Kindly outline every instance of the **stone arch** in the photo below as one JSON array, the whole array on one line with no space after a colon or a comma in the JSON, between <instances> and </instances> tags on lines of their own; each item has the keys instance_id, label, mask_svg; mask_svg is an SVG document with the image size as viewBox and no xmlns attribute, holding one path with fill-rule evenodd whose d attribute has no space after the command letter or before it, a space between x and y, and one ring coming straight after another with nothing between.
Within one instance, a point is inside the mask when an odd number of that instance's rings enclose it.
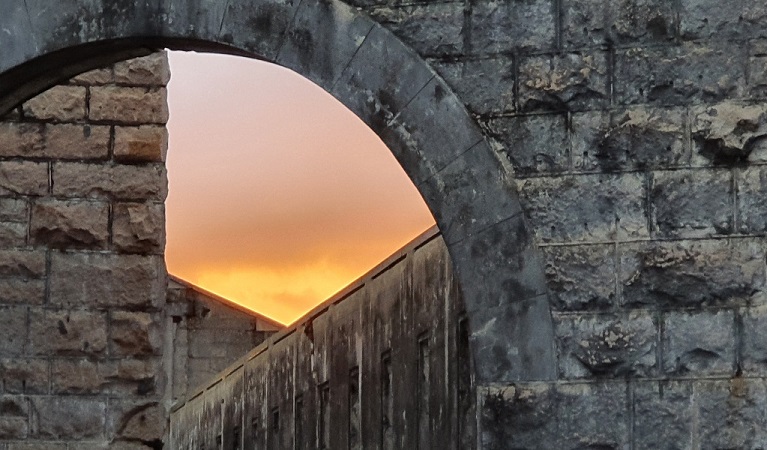
<instances>
[{"instance_id":1,"label":"stone arch","mask_svg":"<svg viewBox=\"0 0 767 450\"><path fill-rule=\"evenodd\" d=\"M70 0L53 4L42 0L17 0L0 5L0 26L3 57L0 61L0 112L4 112L62 79L116 61L145 54L162 47L237 54L267 60L289 68L315 82L347 106L381 137L421 192L430 207L447 243L464 296L472 332L471 339L477 382L551 379L556 378L554 340L542 263L506 169L456 95L421 57L381 26L344 3L332 0L183 0L150 0L132 1Z\"/></svg>"}]
</instances>

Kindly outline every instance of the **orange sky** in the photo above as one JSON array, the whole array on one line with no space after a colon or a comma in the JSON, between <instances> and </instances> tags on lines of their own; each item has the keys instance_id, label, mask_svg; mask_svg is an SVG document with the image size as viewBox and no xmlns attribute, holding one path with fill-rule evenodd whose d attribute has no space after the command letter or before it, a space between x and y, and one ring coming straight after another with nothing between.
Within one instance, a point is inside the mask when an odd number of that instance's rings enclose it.
<instances>
[{"instance_id":1,"label":"orange sky","mask_svg":"<svg viewBox=\"0 0 767 450\"><path fill-rule=\"evenodd\" d=\"M167 241L166 258L169 272L287 324L348 284L434 223L421 197L384 144L356 116L316 85L288 70L263 62L228 56L170 52L172 77L169 87L170 121L170 145L168 157L169 195L167 205Z\"/></svg>"}]
</instances>

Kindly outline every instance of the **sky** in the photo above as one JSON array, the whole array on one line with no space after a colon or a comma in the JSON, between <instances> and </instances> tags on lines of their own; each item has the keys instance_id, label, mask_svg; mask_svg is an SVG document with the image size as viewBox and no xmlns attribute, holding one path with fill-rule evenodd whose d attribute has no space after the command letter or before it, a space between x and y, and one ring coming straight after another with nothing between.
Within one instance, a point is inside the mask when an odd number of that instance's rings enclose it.
<instances>
[{"instance_id":1,"label":"sky","mask_svg":"<svg viewBox=\"0 0 767 450\"><path fill-rule=\"evenodd\" d=\"M338 291L435 223L421 196L385 145L363 122L325 91L292 71L261 61L222 55L170 52L171 76L168 93L170 111L168 160L169 194L166 204L167 236L166 259L168 272L287 325Z\"/></svg>"}]
</instances>

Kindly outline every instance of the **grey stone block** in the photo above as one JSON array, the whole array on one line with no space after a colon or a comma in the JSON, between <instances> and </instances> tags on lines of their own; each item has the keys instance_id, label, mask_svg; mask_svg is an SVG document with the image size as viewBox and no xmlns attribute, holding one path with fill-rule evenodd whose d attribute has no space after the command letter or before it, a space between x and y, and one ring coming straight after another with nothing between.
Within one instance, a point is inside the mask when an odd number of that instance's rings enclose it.
<instances>
[{"instance_id":1,"label":"grey stone block","mask_svg":"<svg viewBox=\"0 0 767 450\"><path fill-rule=\"evenodd\" d=\"M81 356L102 357L106 355L107 349L107 318L105 313L92 311L62 310L52 310L37 308L32 308L30 312L30 328L29 353L34 355L63 356Z\"/></svg>"},{"instance_id":2,"label":"grey stone block","mask_svg":"<svg viewBox=\"0 0 767 450\"><path fill-rule=\"evenodd\" d=\"M473 6L471 18L471 48L465 50L473 54L483 54L505 52L516 50L547 50L555 47L555 2L548 0L528 0L518 1L492 0L480 2Z\"/></svg>"},{"instance_id":3,"label":"grey stone block","mask_svg":"<svg viewBox=\"0 0 767 450\"><path fill-rule=\"evenodd\" d=\"M591 311L609 309L617 304L616 292L617 268L614 245L604 245L558 246L541 248L546 264L546 274L548 285L551 290L552 306L555 310L566 311Z\"/></svg>"},{"instance_id":4,"label":"grey stone block","mask_svg":"<svg viewBox=\"0 0 767 450\"><path fill-rule=\"evenodd\" d=\"M664 327L662 343L663 361L663 369L665 374L692 376L697 377L709 375L729 375L734 374L735 357L735 324L733 310L720 310L718 311L684 312L669 312L663 318Z\"/></svg>"},{"instance_id":5,"label":"grey stone block","mask_svg":"<svg viewBox=\"0 0 767 450\"><path fill-rule=\"evenodd\" d=\"M573 165L576 170L591 171L612 171L672 167L686 164L688 160L685 134L686 112L681 109L667 109L638 107L612 113L604 112L588 112L572 114L572 145Z\"/></svg>"},{"instance_id":6,"label":"grey stone block","mask_svg":"<svg viewBox=\"0 0 767 450\"><path fill-rule=\"evenodd\" d=\"M732 102L724 102L719 104L695 107L691 111L691 128L693 147L693 164L701 166L710 165L722 165L731 166L763 162L767 161L767 146L765 142L767 135L767 107L760 105L749 105Z\"/></svg>"},{"instance_id":7,"label":"grey stone block","mask_svg":"<svg viewBox=\"0 0 767 450\"><path fill-rule=\"evenodd\" d=\"M513 64L513 56L501 55L495 55L487 58L477 59L468 59L432 60L431 64L439 74L454 91L472 113L479 115L499 114L511 112L515 110L514 86L515 82L515 74Z\"/></svg>"},{"instance_id":8,"label":"grey stone block","mask_svg":"<svg viewBox=\"0 0 767 450\"><path fill-rule=\"evenodd\" d=\"M249 51L262 58L269 60L273 60L285 39L286 32L295 16L296 10L300 2L296 0L270 0L258 2L253 2L246 0L232 0L227 2L227 6L221 26L220 39L224 42Z\"/></svg>"},{"instance_id":9,"label":"grey stone block","mask_svg":"<svg viewBox=\"0 0 767 450\"><path fill-rule=\"evenodd\" d=\"M767 331L767 305L762 304L760 305L741 309L742 321L742 348L741 365L744 375L749 376L764 376L767 372L767 339L765 339Z\"/></svg>"},{"instance_id":10,"label":"grey stone block","mask_svg":"<svg viewBox=\"0 0 767 450\"><path fill-rule=\"evenodd\" d=\"M634 447L638 450L676 449L680 450L694 447L693 404L693 385L691 381L639 381L634 384Z\"/></svg>"},{"instance_id":11,"label":"grey stone block","mask_svg":"<svg viewBox=\"0 0 767 450\"><path fill-rule=\"evenodd\" d=\"M479 415L483 432L481 436L482 448L497 450L512 448L516 449L557 448L558 442L556 394L551 384L539 383L535 384L523 384L504 387L493 387L485 389L479 393L481 400Z\"/></svg>"},{"instance_id":12,"label":"grey stone block","mask_svg":"<svg viewBox=\"0 0 767 450\"><path fill-rule=\"evenodd\" d=\"M449 2L445 3L429 2L430 3L377 7L366 10L371 18L390 30L422 56L440 56L463 54L464 2Z\"/></svg>"},{"instance_id":13,"label":"grey stone block","mask_svg":"<svg viewBox=\"0 0 767 450\"><path fill-rule=\"evenodd\" d=\"M752 97L757 97L764 98L767 94L767 39L758 39L750 42L749 53L749 75L748 82L749 92Z\"/></svg>"},{"instance_id":14,"label":"grey stone block","mask_svg":"<svg viewBox=\"0 0 767 450\"><path fill-rule=\"evenodd\" d=\"M687 170L654 172L651 196L653 227L658 236L692 238L729 234L733 232L733 208L734 202L732 184L732 173L728 170Z\"/></svg>"},{"instance_id":15,"label":"grey stone block","mask_svg":"<svg viewBox=\"0 0 767 450\"><path fill-rule=\"evenodd\" d=\"M657 327L650 313L645 311L636 311L627 314L613 315L555 316L557 341L560 361L559 367L560 375L565 379L643 377L655 375L657 371L656 354Z\"/></svg>"},{"instance_id":16,"label":"grey stone block","mask_svg":"<svg viewBox=\"0 0 767 450\"><path fill-rule=\"evenodd\" d=\"M698 417L700 449L704 450L727 449L756 449L763 448L767 442L767 430L764 426L767 421L767 411L764 407L767 402L767 389L764 379L733 378L729 380L702 380L695 383L695 398L694 403Z\"/></svg>"},{"instance_id":17,"label":"grey stone block","mask_svg":"<svg viewBox=\"0 0 767 450\"><path fill-rule=\"evenodd\" d=\"M5 356L19 356L23 354L28 345L27 341L28 321L28 311L26 306L7 306L5 307L0 307L0 330L2 330L2 334L0 334L0 355Z\"/></svg>"},{"instance_id":18,"label":"grey stone block","mask_svg":"<svg viewBox=\"0 0 767 450\"><path fill-rule=\"evenodd\" d=\"M558 432L560 440L559 446L553 448L572 450L581 449L622 449L629 448L629 438L628 433L630 416L628 410L627 388L625 382L607 382L603 383L561 384L556 386L558 405L557 417L559 424Z\"/></svg>"},{"instance_id":19,"label":"grey stone block","mask_svg":"<svg viewBox=\"0 0 767 450\"><path fill-rule=\"evenodd\" d=\"M611 11L611 34L613 42L629 44L646 43L656 43L667 42L676 37L676 30L678 22L676 9L674 3L667 0L621 0L608 3Z\"/></svg>"},{"instance_id":20,"label":"grey stone block","mask_svg":"<svg viewBox=\"0 0 767 450\"><path fill-rule=\"evenodd\" d=\"M763 245L756 240L743 239L730 242L722 240L708 241L658 242L627 244L619 244L623 301L626 305L655 305L674 308L708 305L730 305L748 301L755 295L761 295L765 282Z\"/></svg>"},{"instance_id":21,"label":"grey stone block","mask_svg":"<svg viewBox=\"0 0 767 450\"><path fill-rule=\"evenodd\" d=\"M548 173L566 171L569 165L567 132L568 128L566 116L561 114L549 115L542 115L507 117L488 120L485 125L491 136L495 137L502 146L501 152L509 159L517 177L532 173Z\"/></svg>"},{"instance_id":22,"label":"grey stone block","mask_svg":"<svg viewBox=\"0 0 767 450\"><path fill-rule=\"evenodd\" d=\"M8 198L0 198L0 222L4 222L25 223L28 219L28 204L26 199Z\"/></svg>"},{"instance_id":23,"label":"grey stone block","mask_svg":"<svg viewBox=\"0 0 767 450\"><path fill-rule=\"evenodd\" d=\"M736 98L741 96L745 89L745 72L746 60L745 49L741 47L711 46L695 43L687 43L680 46L666 47L633 48L616 51L615 64L615 98L618 104L631 104L646 103L676 105L699 101L715 101L727 98Z\"/></svg>"},{"instance_id":24,"label":"grey stone block","mask_svg":"<svg viewBox=\"0 0 767 450\"><path fill-rule=\"evenodd\" d=\"M620 239L648 237L646 214L644 204L644 180L642 174L628 173L612 175L590 175L532 178L518 181L520 200L538 238L545 242L560 242L609 241Z\"/></svg>"},{"instance_id":25,"label":"grey stone block","mask_svg":"<svg viewBox=\"0 0 767 450\"><path fill-rule=\"evenodd\" d=\"M76 440L100 438L104 435L106 420L106 399L75 397L36 397L32 399L32 412L34 427L33 433L40 438Z\"/></svg>"},{"instance_id":26,"label":"grey stone block","mask_svg":"<svg viewBox=\"0 0 767 450\"><path fill-rule=\"evenodd\" d=\"M681 0L680 25L682 37L686 39L716 38L718 39L737 38L752 36L764 36L766 31L762 25L767 17L767 13L764 9L764 5L757 1L745 0L733 0L726 2L719 2L715 0Z\"/></svg>"},{"instance_id":27,"label":"grey stone block","mask_svg":"<svg viewBox=\"0 0 767 450\"><path fill-rule=\"evenodd\" d=\"M767 194L767 167L763 166L752 166L740 170L737 175L737 204L739 219L738 221L739 225L738 230L742 233L764 233L767 229L767 211L765 207L765 197Z\"/></svg>"},{"instance_id":28,"label":"grey stone block","mask_svg":"<svg viewBox=\"0 0 767 450\"><path fill-rule=\"evenodd\" d=\"M524 57L520 60L519 77L519 110L524 111L565 110L574 111L606 107L609 103L608 68L607 52L595 50L584 52Z\"/></svg>"},{"instance_id":29,"label":"grey stone block","mask_svg":"<svg viewBox=\"0 0 767 450\"><path fill-rule=\"evenodd\" d=\"M562 38L565 48L574 49L604 45L609 30L608 21L609 12L608 3L604 0L562 0Z\"/></svg>"}]
</instances>

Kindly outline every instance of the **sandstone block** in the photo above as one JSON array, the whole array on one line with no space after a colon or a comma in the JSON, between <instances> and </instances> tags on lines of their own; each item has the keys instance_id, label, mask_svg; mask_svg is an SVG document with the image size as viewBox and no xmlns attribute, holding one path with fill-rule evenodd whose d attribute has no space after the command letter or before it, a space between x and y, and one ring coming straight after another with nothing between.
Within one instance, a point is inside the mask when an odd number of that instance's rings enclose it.
<instances>
[{"instance_id":1,"label":"sandstone block","mask_svg":"<svg viewBox=\"0 0 767 450\"><path fill-rule=\"evenodd\" d=\"M541 247L546 263L546 276L554 301L552 305L555 309L563 311L572 311L587 310L591 311L608 309L617 304L616 291L616 284L617 264L614 245L592 245L588 246L567 246Z\"/></svg>"},{"instance_id":2,"label":"sandstone block","mask_svg":"<svg viewBox=\"0 0 767 450\"><path fill-rule=\"evenodd\" d=\"M5 157L40 157L44 154L43 131L43 125L30 123L2 122L0 125L0 156Z\"/></svg>"},{"instance_id":3,"label":"sandstone block","mask_svg":"<svg viewBox=\"0 0 767 450\"><path fill-rule=\"evenodd\" d=\"M134 124L143 124L147 123L162 124L166 123L168 119L167 93L165 88L149 88L104 86L91 88L90 109L90 119L97 121L107 121Z\"/></svg>"},{"instance_id":4,"label":"sandstone block","mask_svg":"<svg viewBox=\"0 0 767 450\"><path fill-rule=\"evenodd\" d=\"M0 222L0 247L19 247L26 245L27 225L23 223L6 223Z\"/></svg>"},{"instance_id":5,"label":"sandstone block","mask_svg":"<svg viewBox=\"0 0 767 450\"><path fill-rule=\"evenodd\" d=\"M663 362L664 372L668 374L700 376L705 375L730 375L734 373L735 355L735 323L733 311L729 310L721 310L714 312L707 311L699 312L670 312L664 317L663 354Z\"/></svg>"},{"instance_id":6,"label":"sandstone block","mask_svg":"<svg viewBox=\"0 0 767 450\"><path fill-rule=\"evenodd\" d=\"M37 278L45 275L45 251L11 250L0 250L0 276L5 277Z\"/></svg>"},{"instance_id":7,"label":"sandstone block","mask_svg":"<svg viewBox=\"0 0 767 450\"><path fill-rule=\"evenodd\" d=\"M693 108L691 112L692 121L691 128L693 143L693 162L697 165L730 165L767 161L767 147L764 143L764 138L767 134L767 107L760 105L745 105L729 102L714 105Z\"/></svg>"},{"instance_id":8,"label":"sandstone block","mask_svg":"<svg viewBox=\"0 0 767 450\"><path fill-rule=\"evenodd\" d=\"M435 60L431 62L434 68L451 87L462 101L466 102L468 109L475 114L482 115L497 114L515 111L514 85L515 79L513 56L497 55L492 57L479 59Z\"/></svg>"},{"instance_id":9,"label":"sandstone block","mask_svg":"<svg viewBox=\"0 0 767 450\"><path fill-rule=\"evenodd\" d=\"M29 411L28 402L26 398L19 396L0 396L0 438L5 439L23 439L27 437L29 433L28 415Z\"/></svg>"},{"instance_id":10,"label":"sandstone block","mask_svg":"<svg viewBox=\"0 0 767 450\"><path fill-rule=\"evenodd\" d=\"M159 164L143 165L103 165L72 163L57 163L53 167L54 195L73 198L86 198L124 200L138 200L163 201L167 195L167 184L166 171L163 165Z\"/></svg>"},{"instance_id":11,"label":"sandstone block","mask_svg":"<svg viewBox=\"0 0 767 450\"><path fill-rule=\"evenodd\" d=\"M67 124L47 124L44 129L45 141L45 156L54 159L84 160L89 159L105 159L109 156L110 134L110 127L104 126Z\"/></svg>"},{"instance_id":12,"label":"sandstone block","mask_svg":"<svg viewBox=\"0 0 767 450\"><path fill-rule=\"evenodd\" d=\"M96 394L101 392L107 382L105 370L102 363L97 362L84 359L58 359L52 361L51 378L51 388L53 394Z\"/></svg>"},{"instance_id":13,"label":"sandstone block","mask_svg":"<svg viewBox=\"0 0 767 450\"><path fill-rule=\"evenodd\" d=\"M693 421L693 409L692 405L693 393L692 383L688 381L638 381L635 386L633 407L635 414L635 448L645 450L655 450L666 447L670 442L684 449L686 442L691 445Z\"/></svg>"},{"instance_id":14,"label":"sandstone block","mask_svg":"<svg viewBox=\"0 0 767 450\"><path fill-rule=\"evenodd\" d=\"M114 206L113 233L113 243L119 251L131 253L151 254L162 253L165 243L165 222L164 205L160 204L126 203L119 203Z\"/></svg>"},{"instance_id":15,"label":"sandstone block","mask_svg":"<svg viewBox=\"0 0 767 450\"><path fill-rule=\"evenodd\" d=\"M714 305L729 305L743 303L762 293L765 284L764 265L764 250L759 240L741 239L731 243L721 240L619 244L619 253L621 260L621 280L623 287L624 303L628 305L655 305L674 308Z\"/></svg>"},{"instance_id":16,"label":"sandstone block","mask_svg":"<svg viewBox=\"0 0 767 450\"><path fill-rule=\"evenodd\" d=\"M74 86L58 85L36 96L24 103L23 108L23 112L25 116L37 119L59 121L75 121L84 119L86 114L86 87Z\"/></svg>"},{"instance_id":17,"label":"sandstone block","mask_svg":"<svg viewBox=\"0 0 767 450\"><path fill-rule=\"evenodd\" d=\"M763 425L767 419L767 414L763 406L767 403L767 390L764 379L733 378L729 380L702 380L694 383L695 397L694 405L697 413L700 433L699 437L702 449L736 449L759 448L767 439L767 431Z\"/></svg>"},{"instance_id":18,"label":"sandstone block","mask_svg":"<svg viewBox=\"0 0 767 450\"><path fill-rule=\"evenodd\" d=\"M161 318L147 313L116 311L110 315L110 342L113 356L142 356L156 354L160 352L162 345Z\"/></svg>"},{"instance_id":19,"label":"sandstone block","mask_svg":"<svg viewBox=\"0 0 767 450\"><path fill-rule=\"evenodd\" d=\"M162 406L156 402L138 401L130 401L127 400L119 402L115 401L110 404L110 408L108 422L108 429L112 435L124 439L139 439L143 441L161 440L164 432L166 423L165 414Z\"/></svg>"},{"instance_id":20,"label":"sandstone block","mask_svg":"<svg viewBox=\"0 0 767 450\"><path fill-rule=\"evenodd\" d=\"M717 47L691 43L680 46L666 47L634 48L617 51L615 66L615 96L618 104L629 104L648 103L674 105L700 101L710 102L740 96L745 88L745 65L746 57L742 50L729 47Z\"/></svg>"},{"instance_id":21,"label":"sandstone block","mask_svg":"<svg viewBox=\"0 0 767 450\"><path fill-rule=\"evenodd\" d=\"M94 356L105 355L107 348L107 319L104 313L84 311L64 311L33 308L30 314L30 353L37 355L82 356Z\"/></svg>"},{"instance_id":22,"label":"sandstone block","mask_svg":"<svg viewBox=\"0 0 767 450\"><path fill-rule=\"evenodd\" d=\"M652 376L657 373L656 350L657 328L649 312L637 311L622 315L605 315L563 316L555 319L560 363L560 375L568 379L605 377L609 378L640 377Z\"/></svg>"},{"instance_id":23,"label":"sandstone block","mask_svg":"<svg viewBox=\"0 0 767 450\"><path fill-rule=\"evenodd\" d=\"M4 222L25 223L28 219L28 205L26 199L6 198L0 198L0 222Z\"/></svg>"},{"instance_id":24,"label":"sandstone block","mask_svg":"<svg viewBox=\"0 0 767 450\"><path fill-rule=\"evenodd\" d=\"M734 194L732 190L732 173L728 170L681 170L677 171L655 171L651 196L653 227L659 236L690 238L729 234L733 232L733 214Z\"/></svg>"},{"instance_id":25,"label":"sandstone block","mask_svg":"<svg viewBox=\"0 0 767 450\"><path fill-rule=\"evenodd\" d=\"M550 178L546 177L534 178L518 181L521 202L539 239L545 242L569 242L600 241L644 237L648 235L644 206L644 181L641 174L630 173L611 175L585 175Z\"/></svg>"},{"instance_id":26,"label":"sandstone block","mask_svg":"<svg viewBox=\"0 0 767 450\"><path fill-rule=\"evenodd\" d=\"M672 167L688 163L685 135L686 112L682 109L633 108L614 113L600 112L588 112L572 114L572 151L573 163L576 170L593 171L617 171Z\"/></svg>"},{"instance_id":27,"label":"sandstone block","mask_svg":"<svg viewBox=\"0 0 767 450\"><path fill-rule=\"evenodd\" d=\"M764 199L767 194L767 168L763 166L752 166L744 169L738 173L737 196L739 220L739 231L742 233L762 233L767 230L767 213L764 206Z\"/></svg>"},{"instance_id":28,"label":"sandstone block","mask_svg":"<svg viewBox=\"0 0 767 450\"><path fill-rule=\"evenodd\" d=\"M116 83L130 85L161 86L166 86L170 79L170 69L167 58L166 52L157 52L148 56L132 59L114 64L114 78Z\"/></svg>"},{"instance_id":29,"label":"sandstone block","mask_svg":"<svg viewBox=\"0 0 767 450\"><path fill-rule=\"evenodd\" d=\"M519 88L519 109L523 111L558 110L581 110L605 107L609 102L607 53L603 51L590 51L579 53L569 53L562 55L546 55L525 57L520 61Z\"/></svg>"},{"instance_id":30,"label":"sandstone block","mask_svg":"<svg viewBox=\"0 0 767 450\"><path fill-rule=\"evenodd\" d=\"M461 54L463 47L464 10L461 4L452 3L430 3L375 7L367 10L373 20L385 26L422 56L438 56Z\"/></svg>"},{"instance_id":31,"label":"sandstone block","mask_svg":"<svg viewBox=\"0 0 767 450\"><path fill-rule=\"evenodd\" d=\"M469 32L472 38L472 48L464 50L476 54L482 54L508 52L515 50L545 50L554 48L556 39L556 22L553 2L542 0L534 0L522 2L505 2L497 0L477 3L473 8Z\"/></svg>"},{"instance_id":32,"label":"sandstone block","mask_svg":"<svg viewBox=\"0 0 767 450\"><path fill-rule=\"evenodd\" d=\"M489 120L486 124L489 133L497 139L502 146L502 151L512 164L517 176L522 176L533 173L561 172L568 169L569 163L568 151L567 120L565 115L542 115L511 117L505 117Z\"/></svg>"},{"instance_id":33,"label":"sandstone block","mask_svg":"<svg viewBox=\"0 0 767 450\"><path fill-rule=\"evenodd\" d=\"M45 284L44 280L12 279L0 279L0 304L21 304L38 305L43 303L45 299Z\"/></svg>"},{"instance_id":34,"label":"sandstone block","mask_svg":"<svg viewBox=\"0 0 767 450\"><path fill-rule=\"evenodd\" d=\"M164 162L167 154L168 142L168 132L166 127L156 126L141 126L137 127L115 127L115 134L114 157L117 161L124 162Z\"/></svg>"},{"instance_id":35,"label":"sandstone block","mask_svg":"<svg viewBox=\"0 0 767 450\"><path fill-rule=\"evenodd\" d=\"M96 307L152 308L164 304L165 274L163 258L158 256L58 253L53 253L51 262L50 301L54 305L77 307L85 306Z\"/></svg>"},{"instance_id":36,"label":"sandstone block","mask_svg":"<svg viewBox=\"0 0 767 450\"><path fill-rule=\"evenodd\" d=\"M27 327L28 311L26 306L0 306L0 330L3 330L0 334L0 356L19 356L23 354L27 344Z\"/></svg>"},{"instance_id":37,"label":"sandstone block","mask_svg":"<svg viewBox=\"0 0 767 450\"><path fill-rule=\"evenodd\" d=\"M153 361L122 358L115 361L94 361L87 359L65 359L53 361L51 373L52 377L51 385L53 394L77 394L81 395L100 394L107 394L121 396L144 395L155 392L156 377L162 372L159 365Z\"/></svg>"},{"instance_id":38,"label":"sandstone block","mask_svg":"<svg viewBox=\"0 0 767 450\"><path fill-rule=\"evenodd\" d=\"M11 394L47 394L49 390L49 365L48 361L39 359L29 359L16 358L12 359L0 359L0 377L4 384L5 392Z\"/></svg>"},{"instance_id":39,"label":"sandstone block","mask_svg":"<svg viewBox=\"0 0 767 450\"><path fill-rule=\"evenodd\" d=\"M31 240L34 244L60 249L73 248L102 249L107 246L109 235L109 207L107 203L86 201L65 201L48 200L35 203L32 208L30 231Z\"/></svg>"},{"instance_id":40,"label":"sandstone block","mask_svg":"<svg viewBox=\"0 0 767 450\"><path fill-rule=\"evenodd\" d=\"M36 435L41 438L72 440L95 439L104 436L107 412L105 400L96 398L78 397L62 397L37 397L32 399L32 412L36 425Z\"/></svg>"},{"instance_id":41,"label":"sandstone block","mask_svg":"<svg viewBox=\"0 0 767 450\"><path fill-rule=\"evenodd\" d=\"M70 83L80 85L99 85L110 84L114 82L114 76L112 66L107 68L97 69L78 75L70 80Z\"/></svg>"},{"instance_id":42,"label":"sandstone block","mask_svg":"<svg viewBox=\"0 0 767 450\"><path fill-rule=\"evenodd\" d=\"M48 166L46 163L42 163L26 161L4 161L0 163L0 194L40 196L47 194L49 185Z\"/></svg>"}]
</instances>

